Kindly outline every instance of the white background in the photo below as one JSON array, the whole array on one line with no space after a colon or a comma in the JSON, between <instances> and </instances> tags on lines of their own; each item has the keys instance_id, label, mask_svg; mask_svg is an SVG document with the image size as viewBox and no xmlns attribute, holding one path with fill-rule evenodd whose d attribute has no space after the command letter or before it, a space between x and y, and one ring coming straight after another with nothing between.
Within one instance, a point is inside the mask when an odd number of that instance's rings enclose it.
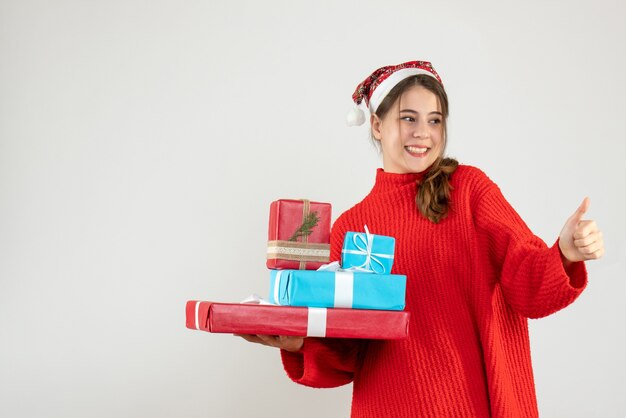
<instances>
[{"instance_id":1,"label":"white background","mask_svg":"<svg viewBox=\"0 0 626 418\"><path fill-rule=\"evenodd\" d=\"M368 193L381 160L369 142L367 128L347 128L344 121L355 86L377 67L416 59L431 60L442 77L451 100L449 155L485 170L537 235L552 245L563 223L587 194L592 199L590 214L605 232L606 258L589 264L589 287L572 306L548 318L531 322L532 349L541 417L626 417L626 339L624 190L626 63L626 7L622 1L362 1L356 2L232 1L4 1L0 1L0 415L4 417L292 417L348 417L352 387L321 391L298 386L286 378L276 350L247 343L236 337L186 330L183 310L187 299L238 301L253 292L266 295L269 278L264 259L269 203L278 198L306 198L333 203L333 219Z\"/></svg>"}]
</instances>

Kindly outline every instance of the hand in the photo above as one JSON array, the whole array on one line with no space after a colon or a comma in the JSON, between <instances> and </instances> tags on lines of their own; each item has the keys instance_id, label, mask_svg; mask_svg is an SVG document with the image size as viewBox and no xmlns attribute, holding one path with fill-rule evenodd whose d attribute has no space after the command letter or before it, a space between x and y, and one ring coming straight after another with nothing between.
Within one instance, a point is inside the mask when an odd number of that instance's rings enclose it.
<instances>
[{"instance_id":1,"label":"hand","mask_svg":"<svg viewBox=\"0 0 626 418\"><path fill-rule=\"evenodd\" d=\"M604 253L604 246L602 233L598 228L594 220L582 220L582 218L589 208L590 201L587 196L575 212L566 222L560 234L559 245L560 249L565 261L574 262L601 258Z\"/></svg>"},{"instance_id":2,"label":"hand","mask_svg":"<svg viewBox=\"0 0 626 418\"><path fill-rule=\"evenodd\" d=\"M250 342L261 344L286 350L292 352L298 351L302 348L304 341L304 337L282 336L261 335L247 334L234 334L237 336L241 337Z\"/></svg>"}]
</instances>

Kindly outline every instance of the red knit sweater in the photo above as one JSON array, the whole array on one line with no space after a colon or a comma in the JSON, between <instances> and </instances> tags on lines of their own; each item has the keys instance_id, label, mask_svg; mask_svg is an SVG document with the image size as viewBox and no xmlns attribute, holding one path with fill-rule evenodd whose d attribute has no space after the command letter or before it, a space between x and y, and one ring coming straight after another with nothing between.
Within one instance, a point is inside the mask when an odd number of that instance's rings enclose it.
<instances>
[{"instance_id":1,"label":"red knit sweater","mask_svg":"<svg viewBox=\"0 0 626 418\"><path fill-rule=\"evenodd\" d=\"M532 233L504 198L496 185L479 169L460 165L451 178L452 190L450 215L438 224L432 223L419 213L415 203L417 174L393 174L378 170L374 187L364 200L340 216L333 226L331 237L331 259L338 261L345 231L361 231L366 223L371 233L396 237L396 251L392 273L407 275L406 310L411 312L409 339L396 341L307 338L300 353L281 352L284 366L290 378L299 383L314 387L333 387L353 382L352 418L408 417L538 417L529 345L527 318L543 317L561 309L573 302L586 286L587 275L584 263L574 263L565 272L557 242L551 248Z\"/></svg>"}]
</instances>

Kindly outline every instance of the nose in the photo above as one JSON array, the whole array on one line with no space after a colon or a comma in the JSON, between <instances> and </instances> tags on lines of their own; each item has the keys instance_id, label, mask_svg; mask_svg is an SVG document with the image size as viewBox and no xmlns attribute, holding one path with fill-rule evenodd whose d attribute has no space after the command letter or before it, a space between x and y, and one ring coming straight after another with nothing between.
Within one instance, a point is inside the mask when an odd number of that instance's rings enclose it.
<instances>
[{"instance_id":1,"label":"nose","mask_svg":"<svg viewBox=\"0 0 626 418\"><path fill-rule=\"evenodd\" d=\"M418 123L413 132L413 137L418 138L426 138L429 136L429 132L425 123Z\"/></svg>"}]
</instances>

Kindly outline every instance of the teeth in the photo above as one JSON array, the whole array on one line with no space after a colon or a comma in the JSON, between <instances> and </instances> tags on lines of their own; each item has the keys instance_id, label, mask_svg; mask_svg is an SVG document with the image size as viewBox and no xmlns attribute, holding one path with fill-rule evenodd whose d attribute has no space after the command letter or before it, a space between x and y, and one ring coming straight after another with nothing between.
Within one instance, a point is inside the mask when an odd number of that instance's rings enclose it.
<instances>
[{"instance_id":1,"label":"teeth","mask_svg":"<svg viewBox=\"0 0 626 418\"><path fill-rule=\"evenodd\" d=\"M420 148L413 146L406 146L405 149L407 149L409 152L417 154L425 153L428 149L429 148Z\"/></svg>"}]
</instances>

